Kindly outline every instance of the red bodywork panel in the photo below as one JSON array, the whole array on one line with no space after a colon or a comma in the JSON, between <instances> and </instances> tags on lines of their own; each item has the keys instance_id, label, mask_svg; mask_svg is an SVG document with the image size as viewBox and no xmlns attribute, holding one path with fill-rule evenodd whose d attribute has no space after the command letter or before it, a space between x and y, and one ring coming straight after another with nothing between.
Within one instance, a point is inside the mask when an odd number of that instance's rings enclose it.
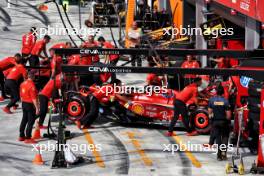
<instances>
[{"instance_id":1,"label":"red bodywork panel","mask_svg":"<svg viewBox=\"0 0 264 176\"><path fill-rule=\"evenodd\" d=\"M232 80L235 85L236 89L237 87L236 103L237 107L241 107L242 106L241 103L241 98L243 97L247 97L248 95L248 88L243 86L244 85L241 85L240 77L236 76L232 76Z\"/></svg>"},{"instance_id":2,"label":"red bodywork panel","mask_svg":"<svg viewBox=\"0 0 264 176\"><path fill-rule=\"evenodd\" d=\"M264 1L262 0L257 0L259 1L253 0L218 0L214 0L214 1L219 3L229 8L236 10L241 13L245 15L255 19L259 21L264 22Z\"/></svg>"},{"instance_id":3,"label":"red bodywork panel","mask_svg":"<svg viewBox=\"0 0 264 176\"><path fill-rule=\"evenodd\" d=\"M169 121L173 119L172 118L174 114L173 107L173 103L174 97L177 92L172 90L169 90L167 94L154 94L151 96L149 96L145 94L138 94L134 96L133 95L132 101L133 105L131 106L130 110L135 113L142 116L152 118L158 120L165 120Z\"/></svg>"},{"instance_id":4,"label":"red bodywork panel","mask_svg":"<svg viewBox=\"0 0 264 176\"><path fill-rule=\"evenodd\" d=\"M241 103L241 99L244 97L248 97L249 96L248 92L248 88L247 86L251 79L251 78L244 77L244 78L236 76L233 76L232 79L237 89L236 102L236 107L239 108L243 106ZM234 128L233 130L235 134L238 134L239 128L239 124L238 113L236 110L234 120ZM247 128L248 116L249 110L247 109L246 108L243 112L243 122L245 125L246 130ZM236 69L244 70L242 69L251 70L263 70L263 68L259 67L241 67ZM248 131L243 131L242 135L246 140L248 137Z\"/></svg>"},{"instance_id":5,"label":"red bodywork panel","mask_svg":"<svg viewBox=\"0 0 264 176\"><path fill-rule=\"evenodd\" d=\"M248 95L248 87L247 87L249 82L251 79L252 78L248 78L244 77L243 81L242 78L238 76L232 76L232 79L237 89L237 94L236 103L237 107L241 107L242 106L241 103L241 98L243 97L247 97ZM263 68L257 67L240 67L236 69L242 70L244 69L247 70L263 70Z\"/></svg>"},{"instance_id":6,"label":"red bodywork panel","mask_svg":"<svg viewBox=\"0 0 264 176\"><path fill-rule=\"evenodd\" d=\"M167 120L167 121L171 120L174 114L173 107L173 101L178 92L170 89L167 89L167 93L161 94L163 93L157 94L153 92L152 96L145 93L134 93L127 95L127 97L132 103L132 105L127 107L125 105L127 102L120 100L116 97L120 104L124 106L128 109L132 111L134 113L144 117L152 118L158 120ZM103 93L107 88L107 86L112 86L110 85L106 85L102 87L97 87L93 85L93 86L90 87L90 91L97 99L100 103L105 104L109 103L111 101L111 97L115 97L113 93L108 93L108 95L107 95Z\"/></svg>"},{"instance_id":7,"label":"red bodywork panel","mask_svg":"<svg viewBox=\"0 0 264 176\"><path fill-rule=\"evenodd\" d=\"M258 152L258 156L257 167L264 167L264 89L262 89L261 94L261 101L260 118L260 122L259 133L259 137L260 141L259 139Z\"/></svg>"}]
</instances>

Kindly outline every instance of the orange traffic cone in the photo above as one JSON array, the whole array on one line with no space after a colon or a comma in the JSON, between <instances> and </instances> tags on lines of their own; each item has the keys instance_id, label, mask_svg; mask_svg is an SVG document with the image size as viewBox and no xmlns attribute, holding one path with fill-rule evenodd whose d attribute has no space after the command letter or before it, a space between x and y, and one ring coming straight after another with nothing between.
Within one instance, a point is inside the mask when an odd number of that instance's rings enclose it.
<instances>
[{"instance_id":1,"label":"orange traffic cone","mask_svg":"<svg viewBox=\"0 0 264 176\"><path fill-rule=\"evenodd\" d=\"M41 11L45 11L44 12L48 10L48 6L44 4L42 4L37 8Z\"/></svg>"},{"instance_id":2,"label":"orange traffic cone","mask_svg":"<svg viewBox=\"0 0 264 176\"><path fill-rule=\"evenodd\" d=\"M32 139L40 139L41 137L40 129L39 124L39 123L37 120L35 129Z\"/></svg>"},{"instance_id":3,"label":"orange traffic cone","mask_svg":"<svg viewBox=\"0 0 264 176\"><path fill-rule=\"evenodd\" d=\"M32 163L38 165L43 165L44 163L44 162L41 155L40 148L41 147L36 147L38 150L38 152L35 156L34 161L33 159Z\"/></svg>"}]
</instances>

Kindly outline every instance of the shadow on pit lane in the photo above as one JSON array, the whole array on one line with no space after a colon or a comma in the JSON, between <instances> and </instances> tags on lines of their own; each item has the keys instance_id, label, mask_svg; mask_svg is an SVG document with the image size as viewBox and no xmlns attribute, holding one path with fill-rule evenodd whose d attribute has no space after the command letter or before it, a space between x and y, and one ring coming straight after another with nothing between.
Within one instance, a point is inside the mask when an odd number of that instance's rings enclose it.
<instances>
[{"instance_id":1,"label":"shadow on pit lane","mask_svg":"<svg viewBox=\"0 0 264 176\"><path fill-rule=\"evenodd\" d=\"M100 133L100 131L97 131L99 129L105 129L113 127L131 128L140 129L159 130L168 130L168 127L164 125L156 124L148 124L139 122L133 123L120 123L113 120L111 120L102 116L101 116L96 119L97 120L93 123L92 127L94 127L95 124L96 126L95 128L91 128L91 129L95 129L96 131L91 131L88 133ZM58 123L60 118L58 114L52 116L51 122L56 123ZM83 136L84 134L83 132L77 133L79 132L73 132L71 138ZM66 127L68 125L75 125L75 123L74 122L70 120L66 120L65 123ZM185 128L181 127L175 127L175 130L180 131L185 131ZM118 129L111 129L111 131L120 130Z\"/></svg>"},{"instance_id":2,"label":"shadow on pit lane","mask_svg":"<svg viewBox=\"0 0 264 176\"><path fill-rule=\"evenodd\" d=\"M5 17L0 16L0 20L1 20L7 25L5 26L10 26L12 22L11 16L9 14L4 8L0 7L0 14L1 14Z\"/></svg>"},{"instance_id":3,"label":"shadow on pit lane","mask_svg":"<svg viewBox=\"0 0 264 176\"><path fill-rule=\"evenodd\" d=\"M92 125L96 124L97 125L104 125L110 122L112 122L111 125L106 126L109 127L121 126L117 124L119 123L114 122L110 120L100 116L101 117L98 117L94 123ZM58 123L60 119L60 118L59 114L56 114L52 115L52 117L51 122L56 123ZM65 125L74 125L76 124L72 121L68 119L65 120ZM104 128L106 127L96 127L96 129ZM48 117L46 117L46 120L48 120Z\"/></svg>"},{"instance_id":4,"label":"shadow on pit lane","mask_svg":"<svg viewBox=\"0 0 264 176\"><path fill-rule=\"evenodd\" d=\"M16 157L15 157L8 155L0 155L0 162L9 163L8 165L12 168L14 168L18 170L24 174L22 175L34 175L30 168L28 167L23 166L25 165L21 165L21 166L17 164L15 166L14 163L22 162L31 163L33 162L31 160L27 160Z\"/></svg>"},{"instance_id":5,"label":"shadow on pit lane","mask_svg":"<svg viewBox=\"0 0 264 176\"><path fill-rule=\"evenodd\" d=\"M137 122L139 123L128 123L130 124L126 123L128 124L120 123L116 123L120 125L118 126L133 128L149 129L164 130L168 130L168 127L164 125L156 124L148 124ZM185 129L181 127L175 127L175 130L180 131L184 131Z\"/></svg>"},{"instance_id":6,"label":"shadow on pit lane","mask_svg":"<svg viewBox=\"0 0 264 176\"><path fill-rule=\"evenodd\" d=\"M10 145L17 146L25 148L33 148L31 147L33 146L29 145L23 143L11 142L5 141L1 141L0 144Z\"/></svg>"},{"instance_id":7,"label":"shadow on pit lane","mask_svg":"<svg viewBox=\"0 0 264 176\"><path fill-rule=\"evenodd\" d=\"M39 20L40 22L46 26L47 26L51 23L49 19L46 14L38 9L37 6L35 6L28 2L21 0L20 1L20 2L26 4L23 7L29 8L28 9L22 10L20 10L22 6L20 5L15 5L17 6L16 11L19 12L23 13L34 18ZM30 10L34 10L32 11L36 13L40 16L38 16L28 12L30 8Z\"/></svg>"}]
</instances>

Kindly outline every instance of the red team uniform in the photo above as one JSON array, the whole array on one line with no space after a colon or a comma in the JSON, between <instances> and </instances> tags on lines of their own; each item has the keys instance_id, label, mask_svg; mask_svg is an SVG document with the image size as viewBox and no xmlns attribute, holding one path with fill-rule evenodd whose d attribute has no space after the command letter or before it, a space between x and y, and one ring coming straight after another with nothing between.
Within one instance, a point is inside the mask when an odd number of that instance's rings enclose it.
<instances>
[{"instance_id":1,"label":"red team uniform","mask_svg":"<svg viewBox=\"0 0 264 176\"><path fill-rule=\"evenodd\" d=\"M61 80L62 74L58 74L55 78L55 80L52 79L48 81L48 82L44 87L39 94L40 110L40 116L39 123L40 127L42 127L48 110L48 103L51 97L52 97L53 91L54 89L54 91L61 88L62 83Z\"/></svg>"},{"instance_id":2,"label":"red team uniform","mask_svg":"<svg viewBox=\"0 0 264 176\"><path fill-rule=\"evenodd\" d=\"M11 100L8 104L3 110L7 113L11 113L10 108L16 106L16 104L19 100L20 99L19 94L19 79L23 77L25 79L27 75L27 71L24 66L25 65L19 64L18 64L12 68L9 72L6 77L5 86L9 91L11 96Z\"/></svg>"},{"instance_id":3,"label":"red team uniform","mask_svg":"<svg viewBox=\"0 0 264 176\"><path fill-rule=\"evenodd\" d=\"M23 57L26 57L30 55L32 50L34 46L36 41L36 36L32 33L34 32L29 32L29 33L22 36L22 47L21 52Z\"/></svg>"},{"instance_id":4,"label":"red team uniform","mask_svg":"<svg viewBox=\"0 0 264 176\"><path fill-rule=\"evenodd\" d=\"M5 79L4 71L8 70L9 69L13 66L17 64L16 63L15 57L9 57L2 59L0 62L0 81L2 96L0 97L0 101L3 101L6 97L4 85L5 83L4 79Z\"/></svg>"},{"instance_id":5,"label":"red team uniform","mask_svg":"<svg viewBox=\"0 0 264 176\"><path fill-rule=\"evenodd\" d=\"M28 79L22 83L20 87L20 95L22 103L23 115L22 120L20 126L20 131L19 140L21 141L26 140L25 143L35 143L35 141L31 139L31 135L33 126L35 122L36 116L36 110L34 105L33 102L37 100L37 90L35 84L32 79Z\"/></svg>"}]
</instances>

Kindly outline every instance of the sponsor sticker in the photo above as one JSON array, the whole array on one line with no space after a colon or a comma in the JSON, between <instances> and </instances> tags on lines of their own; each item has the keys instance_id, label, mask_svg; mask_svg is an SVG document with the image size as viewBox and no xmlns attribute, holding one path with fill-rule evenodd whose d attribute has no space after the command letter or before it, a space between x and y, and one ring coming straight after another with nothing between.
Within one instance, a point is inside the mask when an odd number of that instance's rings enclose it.
<instances>
[{"instance_id":1,"label":"sponsor sticker","mask_svg":"<svg viewBox=\"0 0 264 176\"><path fill-rule=\"evenodd\" d=\"M249 82L253 79L245 76L242 76L240 79L240 83L243 87L248 88L248 86Z\"/></svg>"},{"instance_id":2,"label":"sponsor sticker","mask_svg":"<svg viewBox=\"0 0 264 176\"><path fill-rule=\"evenodd\" d=\"M133 104L132 109L132 111L136 113L137 114L142 115L144 113L144 109L143 105L139 104Z\"/></svg>"}]
</instances>

